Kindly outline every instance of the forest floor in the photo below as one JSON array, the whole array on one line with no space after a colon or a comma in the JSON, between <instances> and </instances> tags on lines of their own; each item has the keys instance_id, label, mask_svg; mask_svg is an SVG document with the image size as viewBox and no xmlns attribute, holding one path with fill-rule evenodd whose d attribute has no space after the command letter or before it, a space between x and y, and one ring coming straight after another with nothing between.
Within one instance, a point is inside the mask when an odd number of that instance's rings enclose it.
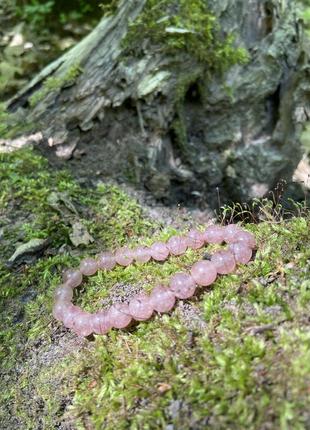
<instances>
[{"instance_id":1,"label":"forest floor","mask_svg":"<svg viewBox=\"0 0 310 430\"><path fill-rule=\"evenodd\" d=\"M177 231L187 231L190 226L204 226L213 215L209 212L156 206L141 194L137 195L112 183L94 183L75 179L65 170L57 170L30 147L10 154L0 154L0 361L0 429L7 429L179 429L310 429L309 401L310 391L310 345L309 322L310 300L310 215L304 204L295 204L294 211L287 220L283 215L283 208L266 200L261 203L256 223L244 223L244 227L255 234L258 246L255 257L248 266L240 266L234 274L222 277L191 300L180 302L171 314L160 315L127 330L112 330L108 335L79 338L56 321L51 314L53 293L61 278L62 271L77 264L82 257L124 245L149 244L158 239L166 240ZM75 293L75 302L91 312L121 298L129 298L141 290L149 291L156 283L167 282L171 274L189 268L193 262L202 258L206 250L188 251L183 257L173 257L163 264L152 262L142 266L134 265L96 274ZM246 210L237 206L222 212L222 221L227 222L236 215L245 215ZM17 248L21 253L11 258Z\"/></svg>"}]
</instances>

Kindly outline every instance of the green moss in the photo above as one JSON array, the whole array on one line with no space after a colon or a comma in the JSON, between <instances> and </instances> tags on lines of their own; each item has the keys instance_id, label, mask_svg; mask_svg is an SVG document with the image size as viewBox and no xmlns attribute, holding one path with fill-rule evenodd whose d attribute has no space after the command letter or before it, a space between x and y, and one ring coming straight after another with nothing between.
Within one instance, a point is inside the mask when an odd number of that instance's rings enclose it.
<instances>
[{"instance_id":1,"label":"green moss","mask_svg":"<svg viewBox=\"0 0 310 430\"><path fill-rule=\"evenodd\" d=\"M43 83L41 88L33 94L29 99L30 106L33 107L37 105L41 101L50 93L60 89L66 86L72 85L81 74L83 71L81 67L76 63L69 68L63 76L57 77L48 77Z\"/></svg>"},{"instance_id":2,"label":"green moss","mask_svg":"<svg viewBox=\"0 0 310 430\"><path fill-rule=\"evenodd\" d=\"M189 331L176 315L159 318L138 327L134 334L116 333L104 338L98 337L94 355L90 365L88 360L75 399L75 409L91 415L95 428L129 428L157 428L173 423L176 428L203 428L206 415L211 421L214 428L228 428L231 422L238 428L258 428L268 421L280 428L288 428L294 423L295 428L304 428L307 391L304 376L308 372L309 340L305 327L295 332L295 327L307 312L307 307L295 308L296 300L302 290L296 277L297 273L304 272L301 278L306 279L306 271L302 268L305 260L304 253L309 242L309 234L306 220L297 218L284 225L271 225L266 223L254 228L261 250L252 264L241 268L236 275L221 278L196 306L200 308L208 325L205 333L194 333L195 340L189 347ZM249 328L274 323L274 328L256 336L251 335ZM92 378L96 381L93 390L87 389ZM280 270L287 272L284 284ZM177 404L175 413L170 412L173 404ZM243 292L239 293L240 284L245 286ZM294 252L297 246L300 250L299 255ZM284 395L288 389L289 401ZM92 370L97 369L95 380ZM287 371L290 377L283 379ZM286 296L289 289L290 299ZM261 283L266 278L267 284Z\"/></svg>"},{"instance_id":3,"label":"green moss","mask_svg":"<svg viewBox=\"0 0 310 430\"><path fill-rule=\"evenodd\" d=\"M117 10L119 2L119 0L103 0L99 5L100 9L103 11L103 15L105 16L109 16L115 14Z\"/></svg>"},{"instance_id":4,"label":"green moss","mask_svg":"<svg viewBox=\"0 0 310 430\"><path fill-rule=\"evenodd\" d=\"M241 62L246 61L247 56L244 50L236 49L233 45L233 37L230 36L225 39L221 37L219 28L215 17L210 11L205 1L201 0L184 0L178 1L170 0L166 0L159 2L155 0L148 0L142 12L136 20L131 24L125 40L125 45L129 47L134 52L140 49L141 43L141 38L146 37L154 44L171 55L179 54L183 52L188 54L199 63L203 64L216 69L224 69L237 62Z\"/></svg>"},{"instance_id":5,"label":"green moss","mask_svg":"<svg viewBox=\"0 0 310 430\"><path fill-rule=\"evenodd\" d=\"M4 232L0 254L3 262L10 256L17 242L40 235L51 239L49 250L36 262L11 271L2 262L0 269L1 310L0 315L0 352L2 375L0 386L0 420L2 428L12 428L11 414L20 428L32 429L39 425L46 430L73 422L77 429L158 429L172 425L177 429L230 428L256 428L302 429L306 427L308 398L307 378L310 360L309 336L307 324L310 304L309 263L310 257L309 212L288 221L268 219L262 223L245 226L257 237L258 250L254 261L246 266L240 266L234 274L218 278L214 285L169 315L159 315L126 331L112 331L106 336L96 336L94 341L80 342L51 317L53 292L64 268L76 265L83 256L128 243L131 247L138 243L151 244L155 239L165 240L175 233L174 229L162 226L146 218L142 208L118 187L104 184L92 189L80 187L65 171L57 172L50 169L44 159L28 149L0 157L1 203L0 218ZM149 291L155 283L167 282L172 273L186 269L203 256L204 250L186 252L184 256L171 258L163 264L133 265L94 275L75 295L75 302L90 310L98 309L111 294L119 297L139 286ZM60 253L60 246L70 249L69 233L72 225L67 221L72 215L63 208L57 210L48 204L51 192L65 193L67 202L71 202L96 241L86 248Z\"/></svg>"}]
</instances>

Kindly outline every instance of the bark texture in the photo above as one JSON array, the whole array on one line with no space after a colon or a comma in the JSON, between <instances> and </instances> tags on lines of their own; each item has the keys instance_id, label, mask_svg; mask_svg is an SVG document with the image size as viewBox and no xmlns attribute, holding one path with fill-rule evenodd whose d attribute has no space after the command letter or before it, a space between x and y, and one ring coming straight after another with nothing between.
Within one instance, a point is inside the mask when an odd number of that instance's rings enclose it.
<instances>
[{"instance_id":1,"label":"bark texture","mask_svg":"<svg viewBox=\"0 0 310 430\"><path fill-rule=\"evenodd\" d=\"M72 166L92 166L92 171L106 177L123 178L146 187L157 197L180 201L207 200L213 205L217 200L218 187L223 201L231 199L246 200L252 197L261 197L281 179L290 178L301 157L299 138L303 122L310 116L307 100L309 94L309 68L303 48L303 36L294 0L239 0L209 1L210 7L218 18L223 34L236 34L236 45L246 48L251 56L248 65L234 66L222 76L213 76L187 54L176 63L174 58L158 50L145 40L141 40L143 55L124 56L123 40L128 30L128 23L136 19L146 5L146 0L122 1L116 15L104 18L86 38L63 56L47 67L22 91L10 101L9 109L37 125L46 139L46 149L55 160L60 157L69 158ZM62 84L49 92L33 107L28 106L30 97L43 88L47 77L55 77ZM69 70L79 65L82 72L71 80Z\"/></svg>"}]
</instances>

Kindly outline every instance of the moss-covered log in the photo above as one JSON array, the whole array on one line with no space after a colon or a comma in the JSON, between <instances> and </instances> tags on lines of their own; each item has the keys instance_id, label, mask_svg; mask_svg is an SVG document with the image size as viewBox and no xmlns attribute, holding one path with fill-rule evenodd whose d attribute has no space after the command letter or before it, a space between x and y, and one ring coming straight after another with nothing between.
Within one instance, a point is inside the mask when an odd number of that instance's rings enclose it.
<instances>
[{"instance_id":1,"label":"moss-covered log","mask_svg":"<svg viewBox=\"0 0 310 430\"><path fill-rule=\"evenodd\" d=\"M299 138L301 124L309 115L304 100L309 89L306 79L309 69L304 59L302 35L294 1L265 0L219 2L211 0L172 1L135 0L120 2L116 12L105 17L87 37L63 56L47 67L9 103L9 110L44 133L46 149L55 160L62 156L70 158L73 168L83 153L83 161L102 175L122 177L143 185L159 197L216 201L219 187L222 199L246 199L264 194L280 179L289 178L300 159Z\"/></svg>"}]
</instances>

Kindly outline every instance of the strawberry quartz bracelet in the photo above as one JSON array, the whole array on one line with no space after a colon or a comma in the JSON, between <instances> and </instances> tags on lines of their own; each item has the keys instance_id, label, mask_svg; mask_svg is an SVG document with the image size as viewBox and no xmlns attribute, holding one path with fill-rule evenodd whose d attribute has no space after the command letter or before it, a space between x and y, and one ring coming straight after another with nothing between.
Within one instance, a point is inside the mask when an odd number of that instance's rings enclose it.
<instances>
[{"instance_id":1,"label":"strawberry quartz bracelet","mask_svg":"<svg viewBox=\"0 0 310 430\"><path fill-rule=\"evenodd\" d=\"M250 260L256 243L253 235L233 223L224 227L214 225L209 227L203 232L193 229L183 236L173 236L166 242L157 242L149 247L141 246L132 250L127 247L120 248L115 253L105 252L94 258L87 258L82 260L78 269L68 269L63 276L63 283L55 290L55 301L53 309L53 316L80 336L87 336L93 333L104 334L113 328L122 329L130 325L133 320L141 321L149 319L155 311L160 313L169 312L174 306L177 299L187 299L193 296L198 286L209 286L214 282L218 274L224 275L234 271L237 263L247 264ZM72 304L73 290L81 284L84 276L94 275L99 270L112 270L116 265L127 266L135 261L139 263L147 263L151 258L156 261L165 261L169 255L182 255L187 248L198 249L202 247L207 243L220 244L225 241L230 246L225 250L216 251L209 260L203 260L196 263L192 266L189 273L177 273L170 278L169 286L158 285L151 291L150 295L143 293L136 295L127 303L120 303L112 305L109 309L100 311L96 313L89 313Z\"/></svg>"}]
</instances>

